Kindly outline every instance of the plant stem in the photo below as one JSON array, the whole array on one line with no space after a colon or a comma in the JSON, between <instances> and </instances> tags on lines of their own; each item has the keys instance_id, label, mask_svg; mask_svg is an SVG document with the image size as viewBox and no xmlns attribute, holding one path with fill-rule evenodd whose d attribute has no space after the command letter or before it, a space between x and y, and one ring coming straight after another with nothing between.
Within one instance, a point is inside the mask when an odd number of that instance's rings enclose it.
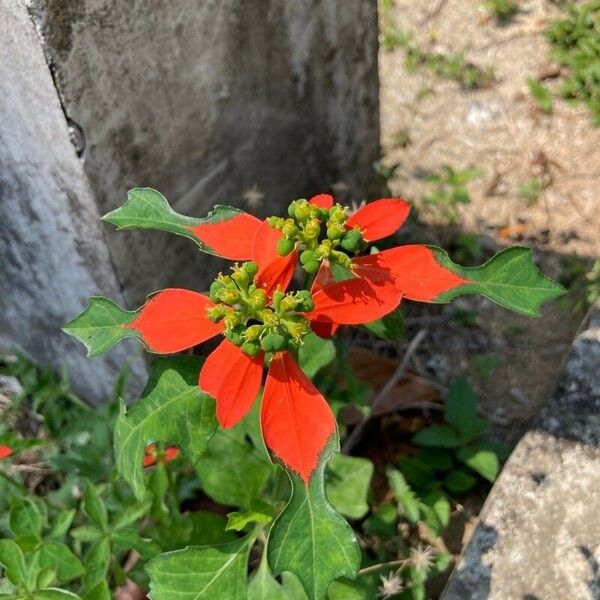
<instances>
[{"instance_id":1,"label":"plant stem","mask_svg":"<svg viewBox=\"0 0 600 600\"><path fill-rule=\"evenodd\" d=\"M405 565L408 561L408 559L401 559L392 561L385 563L381 563L367 567L363 568L364 569L359 570L358 575L363 575L367 574L381 570L385 568L396 567L400 567Z\"/></svg>"}]
</instances>

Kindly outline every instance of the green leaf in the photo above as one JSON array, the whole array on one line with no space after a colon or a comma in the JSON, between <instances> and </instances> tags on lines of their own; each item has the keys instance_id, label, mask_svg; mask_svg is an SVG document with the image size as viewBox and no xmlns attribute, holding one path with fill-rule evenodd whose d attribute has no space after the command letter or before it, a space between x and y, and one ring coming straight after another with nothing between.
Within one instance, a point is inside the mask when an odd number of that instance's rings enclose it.
<instances>
[{"instance_id":1,"label":"green leaf","mask_svg":"<svg viewBox=\"0 0 600 600\"><path fill-rule=\"evenodd\" d=\"M100 582L105 579L111 559L111 546L109 538L103 538L92 546L89 550L85 558L85 564L86 570L84 579L87 590L93 588Z\"/></svg>"},{"instance_id":2,"label":"green leaf","mask_svg":"<svg viewBox=\"0 0 600 600\"><path fill-rule=\"evenodd\" d=\"M553 107L551 94L548 88L535 79L531 78L527 78L527 84L532 95L536 101L539 107L543 112L548 114L552 113Z\"/></svg>"},{"instance_id":3,"label":"green leaf","mask_svg":"<svg viewBox=\"0 0 600 600\"><path fill-rule=\"evenodd\" d=\"M286 592L283 586L274 578L269 569L266 557L266 553L263 554L259 567L250 580L248 587L248 595L247 600L292 600Z\"/></svg>"},{"instance_id":4,"label":"green leaf","mask_svg":"<svg viewBox=\"0 0 600 600\"><path fill-rule=\"evenodd\" d=\"M246 509L250 508L252 501L258 498L265 486L268 479L274 468L272 464L262 457L245 438L245 430L242 422L232 429L217 431L210 443L206 452L195 464L202 488L212 499L225 505L238 506Z\"/></svg>"},{"instance_id":5,"label":"green leaf","mask_svg":"<svg viewBox=\"0 0 600 600\"><path fill-rule=\"evenodd\" d=\"M66 545L56 541L49 541L43 543L39 549L38 554L38 562L40 567L45 568L51 568L55 570L57 583L61 584L70 581L84 573L84 568L81 562Z\"/></svg>"},{"instance_id":6,"label":"green leaf","mask_svg":"<svg viewBox=\"0 0 600 600\"><path fill-rule=\"evenodd\" d=\"M450 503L444 494L436 490L425 496L420 504L420 508L424 516L424 521L428 527L431 533L435 537L440 537L448 524L450 519L451 507Z\"/></svg>"},{"instance_id":7,"label":"green leaf","mask_svg":"<svg viewBox=\"0 0 600 600\"><path fill-rule=\"evenodd\" d=\"M173 515L171 520L150 532L151 537L165 551L179 549L188 545L214 545L226 543L238 539L234 532L225 530L227 520L222 516L211 512L200 511L178 515Z\"/></svg>"},{"instance_id":8,"label":"green leaf","mask_svg":"<svg viewBox=\"0 0 600 600\"><path fill-rule=\"evenodd\" d=\"M137 311L126 311L108 299L98 296L94 296L89 299L85 310L63 327L64 332L78 339L87 349L87 357L96 357L107 351L120 340L129 337L139 337L138 331L123 326L131 322L137 317Z\"/></svg>"},{"instance_id":9,"label":"green leaf","mask_svg":"<svg viewBox=\"0 0 600 600\"><path fill-rule=\"evenodd\" d=\"M394 340L403 339L405 336L405 328L404 319L400 308L398 308L380 319L364 324L364 327L381 339L390 340Z\"/></svg>"},{"instance_id":10,"label":"green leaf","mask_svg":"<svg viewBox=\"0 0 600 600\"><path fill-rule=\"evenodd\" d=\"M346 456L336 452L329 462L326 469L326 495L335 510L352 519L359 519L365 516L368 511L367 496L374 469L372 462L364 458Z\"/></svg>"},{"instance_id":11,"label":"green leaf","mask_svg":"<svg viewBox=\"0 0 600 600\"><path fill-rule=\"evenodd\" d=\"M241 531L247 526L254 523L265 524L273 520L273 510L270 505L260 500L256 500L251 503L251 508L244 512L232 512L227 515L228 519L226 527L226 530L231 531Z\"/></svg>"},{"instance_id":12,"label":"green leaf","mask_svg":"<svg viewBox=\"0 0 600 600\"><path fill-rule=\"evenodd\" d=\"M51 583L55 580L56 576L56 570L49 568L45 568L38 572L36 583L36 589L43 589L49 587Z\"/></svg>"},{"instance_id":13,"label":"green leaf","mask_svg":"<svg viewBox=\"0 0 600 600\"><path fill-rule=\"evenodd\" d=\"M85 600L112 600L112 596L107 580L103 580L99 582L86 592L83 598Z\"/></svg>"},{"instance_id":14,"label":"green leaf","mask_svg":"<svg viewBox=\"0 0 600 600\"><path fill-rule=\"evenodd\" d=\"M459 441L455 431L452 427L444 425L433 425L420 430L413 438L413 442L423 446L445 448L455 448L459 446Z\"/></svg>"},{"instance_id":15,"label":"green leaf","mask_svg":"<svg viewBox=\"0 0 600 600\"><path fill-rule=\"evenodd\" d=\"M160 441L177 446L190 462L195 463L206 449L208 442L217 428L214 400L206 394L200 391L197 384L201 361L198 357L188 356L178 356L167 358L158 358L151 364L149 381L138 402L126 414L123 407L115 425L114 441L117 466L121 474L129 483L138 499L143 499L145 492L145 484L143 466L144 449L151 443Z\"/></svg>"},{"instance_id":16,"label":"green leaf","mask_svg":"<svg viewBox=\"0 0 600 600\"><path fill-rule=\"evenodd\" d=\"M382 502L365 521L363 525L364 530L385 540L389 540L398 536L397 522L398 520L398 512L396 506L389 502Z\"/></svg>"},{"instance_id":17,"label":"green leaf","mask_svg":"<svg viewBox=\"0 0 600 600\"><path fill-rule=\"evenodd\" d=\"M388 481L397 501L399 510L411 525L416 525L420 517L419 503L416 495L409 486L401 472L389 466L387 472Z\"/></svg>"},{"instance_id":18,"label":"green leaf","mask_svg":"<svg viewBox=\"0 0 600 600\"><path fill-rule=\"evenodd\" d=\"M70 535L75 539L81 542L93 542L98 540L105 534L95 526L91 525L82 525L71 530Z\"/></svg>"},{"instance_id":19,"label":"green leaf","mask_svg":"<svg viewBox=\"0 0 600 600\"><path fill-rule=\"evenodd\" d=\"M245 212L229 206L215 205L212 211L204 218L193 218L176 213L162 194L152 188L136 188L129 191L127 202L122 206L108 213L102 219L115 225L118 230L137 228L158 230L165 231L189 238L195 242L203 252L219 256L218 253L205 244L190 229L203 224L213 224L229 220Z\"/></svg>"},{"instance_id":20,"label":"green leaf","mask_svg":"<svg viewBox=\"0 0 600 600\"><path fill-rule=\"evenodd\" d=\"M493 451L489 449L476 447L461 448L457 453L458 458L472 469L491 482L495 481L498 475L500 468L500 463L497 454Z\"/></svg>"},{"instance_id":21,"label":"green leaf","mask_svg":"<svg viewBox=\"0 0 600 600\"><path fill-rule=\"evenodd\" d=\"M212 600L223 599L240 600L246 597L247 564L250 549L254 540L252 535L224 545L192 547L163 554L146 564L146 570L150 576L150 597L154 600Z\"/></svg>"},{"instance_id":22,"label":"green leaf","mask_svg":"<svg viewBox=\"0 0 600 600\"><path fill-rule=\"evenodd\" d=\"M327 600L371 600L382 597L378 593L378 586L374 584L372 580L370 580L365 577L360 577L353 581L342 579L332 582L328 590L327 596Z\"/></svg>"},{"instance_id":23,"label":"green leaf","mask_svg":"<svg viewBox=\"0 0 600 600\"><path fill-rule=\"evenodd\" d=\"M5 575L11 583L19 587L24 585L26 581L26 572L24 556L22 551L18 545L12 539L2 539L0 542L0 563L5 567Z\"/></svg>"},{"instance_id":24,"label":"green leaf","mask_svg":"<svg viewBox=\"0 0 600 600\"><path fill-rule=\"evenodd\" d=\"M137 521L147 514L152 504L152 498L150 495L142 501L133 503L122 509L114 518L111 523L111 531L117 531Z\"/></svg>"},{"instance_id":25,"label":"green leaf","mask_svg":"<svg viewBox=\"0 0 600 600\"><path fill-rule=\"evenodd\" d=\"M68 509L60 512L55 518L52 524L51 528L46 537L49 539L62 538L67 534L71 525L76 512L76 509Z\"/></svg>"},{"instance_id":26,"label":"green leaf","mask_svg":"<svg viewBox=\"0 0 600 600\"><path fill-rule=\"evenodd\" d=\"M43 525L43 516L37 503L29 497L12 497L10 504L9 525L15 536L31 536L40 539Z\"/></svg>"},{"instance_id":27,"label":"green leaf","mask_svg":"<svg viewBox=\"0 0 600 600\"><path fill-rule=\"evenodd\" d=\"M475 396L471 386L466 378L461 377L453 381L450 386L444 406L444 413L446 422L453 426L458 430L461 440L466 442L471 440L485 432L489 427L489 423L485 420L477 416Z\"/></svg>"},{"instance_id":28,"label":"green leaf","mask_svg":"<svg viewBox=\"0 0 600 600\"><path fill-rule=\"evenodd\" d=\"M452 468L453 462L451 455L447 450L439 448L420 448L414 456L414 460L421 464L422 463L426 465L430 469L438 471L446 471Z\"/></svg>"},{"instance_id":29,"label":"green leaf","mask_svg":"<svg viewBox=\"0 0 600 600\"><path fill-rule=\"evenodd\" d=\"M146 560L153 558L162 552L161 547L151 539L142 537L135 528L123 528L112 533L111 538L116 546L124 550L136 550L141 557Z\"/></svg>"},{"instance_id":30,"label":"green leaf","mask_svg":"<svg viewBox=\"0 0 600 600\"><path fill-rule=\"evenodd\" d=\"M473 476L461 469L457 469L449 472L444 481L444 484L451 493L461 495L472 489L476 482L476 480Z\"/></svg>"},{"instance_id":31,"label":"green leaf","mask_svg":"<svg viewBox=\"0 0 600 600\"><path fill-rule=\"evenodd\" d=\"M545 302L563 295L566 291L563 287L540 272L533 262L533 251L528 248L515 246L501 251L480 267L463 267L451 261L446 252L436 247L430 247L441 265L467 279L468 283L456 287L443 293L436 298L435 302L447 302L460 295L475 293L480 294L508 309L530 316L540 316L539 308Z\"/></svg>"},{"instance_id":32,"label":"green leaf","mask_svg":"<svg viewBox=\"0 0 600 600\"><path fill-rule=\"evenodd\" d=\"M91 481L87 480L85 484L85 490L82 507L87 516L102 530L106 530L108 526L108 520L107 511L103 501L98 493L97 489Z\"/></svg>"},{"instance_id":33,"label":"green leaf","mask_svg":"<svg viewBox=\"0 0 600 600\"><path fill-rule=\"evenodd\" d=\"M269 533L267 548L268 561L274 575L278 575L285 571L291 571L300 579L307 594L311 600L323 598L331 581L342 576L355 577L360 565L360 551L353 530L332 508L326 499L324 485L324 474L325 466L337 444L337 436L333 436L321 457L321 462L312 476L308 488L296 473L287 472L293 488L288 503L273 524Z\"/></svg>"},{"instance_id":34,"label":"green leaf","mask_svg":"<svg viewBox=\"0 0 600 600\"><path fill-rule=\"evenodd\" d=\"M304 341L299 350L299 363L301 368L308 377L312 378L321 369L328 365L334 360L336 353L335 344L330 340L326 340L319 337L315 333L311 333L304 338Z\"/></svg>"},{"instance_id":35,"label":"green leaf","mask_svg":"<svg viewBox=\"0 0 600 600\"><path fill-rule=\"evenodd\" d=\"M43 590L41 590L34 593L33 600L81 600L79 596L71 592L65 590L54 588L48 588Z\"/></svg>"}]
</instances>

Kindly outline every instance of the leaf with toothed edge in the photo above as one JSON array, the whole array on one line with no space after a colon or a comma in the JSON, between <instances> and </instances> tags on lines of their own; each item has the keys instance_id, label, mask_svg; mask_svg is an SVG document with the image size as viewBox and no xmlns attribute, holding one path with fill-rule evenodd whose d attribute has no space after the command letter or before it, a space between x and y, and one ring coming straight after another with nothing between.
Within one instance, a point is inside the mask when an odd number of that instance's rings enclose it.
<instances>
[{"instance_id":1,"label":"leaf with toothed edge","mask_svg":"<svg viewBox=\"0 0 600 600\"><path fill-rule=\"evenodd\" d=\"M195 463L205 451L209 441L217 428L214 399L199 390L197 382L202 361L199 357L187 356L179 356L168 358L158 358L151 364L149 381L138 402L126 413L123 405L115 425L114 444L118 470L131 486L137 498L142 500L145 490L143 463L144 450L150 444L160 441L177 446L191 463Z\"/></svg>"},{"instance_id":2,"label":"leaf with toothed edge","mask_svg":"<svg viewBox=\"0 0 600 600\"><path fill-rule=\"evenodd\" d=\"M232 259L250 259L252 255L252 236L239 239L222 239L231 236L236 238L236 231L219 231L219 225L231 224L238 218L244 232L249 232L261 224L259 219L234 207L217 204L205 218L193 218L175 212L161 193L151 188L136 188L128 192L128 199L124 205L106 214L102 219L115 225L118 230L137 228L159 230L186 237L194 241L203 252ZM216 247L224 243L223 250ZM232 249L235 256L231 255Z\"/></svg>"},{"instance_id":3,"label":"leaf with toothed edge","mask_svg":"<svg viewBox=\"0 0 600 600\"><path fill-rule=\"evenodd\" d=\"M246 598L248 562L249 554L255 538L255 533L230 543L211 546L190 546L184 549L162 554L148 563L145 568L150 577L150 590L149 597L153 600L195 600L206 599L241 600Z\"/></svg>"},{"instance_id":4,"label":"leaf with toothed edge","mask_svg":"<svg viewBox=\"0 0 600 600\"><path fill-rule=\"evenodd\" d=\"M436 247L430 247L439 263L446 268L466 279L466 283L444 292L435 298L434 302L447 302L460 295L478 293L506 308L530 316L540 316L539 308L545 302L560 296L566 292L561 285L544 275L533 262L533 252L529 248L514 246L501 251L481 266L475 267L463 267L451 261L446 252Z\"/></svg>"},{"instance_id":5,"label":"leaf with toothed edge","mask_svg":"<svg viewBox=\"0 0 600 600\"><path fill-rule=\"evenodd\" d=\"M111 301L103 297L95 296L90 298L84 311L64 326L62 331L76 338L84 344L88 352L88 357L95 357L107 351L120 340L129 337L139 337L136 330L124 327L135 319L138 311L126 311Z\"/></svg>"},{"instance_id":6,"label":"leaf with toothed edge","mask_svg":"<svg viewBox=\"0 0 600 600\"><path fill-rule=\"evenodd\" d=\"M360 551L353 530L339 514L334 511L326 497L324 485L324 469L333 452L338 446L337 434L334 434L321 455L319 465L313 474L307 487L298 474L288 471L292 487L291 496L287 504L270 529L267 547L268 563L275 577L285 571L293 572L300 580L310 600L320 600L324 598L329 584L334 580L341 577L355 578L360 564Z\"/></svg>"}]
</instances>

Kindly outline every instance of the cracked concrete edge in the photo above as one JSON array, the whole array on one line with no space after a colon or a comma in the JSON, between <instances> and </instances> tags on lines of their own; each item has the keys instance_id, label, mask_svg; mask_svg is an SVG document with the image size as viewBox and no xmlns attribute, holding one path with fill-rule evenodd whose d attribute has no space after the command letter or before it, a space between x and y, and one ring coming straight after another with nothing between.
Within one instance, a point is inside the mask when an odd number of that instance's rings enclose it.
<instances>
[{"instance_id":1,"label":"cracked concrete edge","mask_svg":"<svg viewBox=\"0 0 600 600\"><path fill-rule=\"evenodd\" d=\"M89 296L102 293L124 304L124 297L110 258L106 241L86 175L70 141L68 126L33 24L21 0L5 0L0 8L0 45L11 59L0 63L0 113L7 116L0 120L0 284L0 347L4 352L19 351L41 364L51 366L58 372L66 365L71 377L71 385L76 392L94 403L104 402L110 394L119 370L131 359L133 347L129 344L114 349L104 358L89 360L82 345L62 332L61 327L84 308ZM133 360L131 383L134 392L140 389L146 375L145 364L139 359Z\"/></svg>"},{"instance_id":2,"label":"cracked concrete edge","mask_svg":"<svg viewBox=\"0 0 600 600\"><path fill-rule=\"evenodd\" d=\"M600 520L596 517L600 511L600 362L600 301L589 312L566 358L563 371L555 390L513 452L486 501L477 526L458 563L442 596L443 600L595 600L600 598Z\"/></svg>"}]
</instances>

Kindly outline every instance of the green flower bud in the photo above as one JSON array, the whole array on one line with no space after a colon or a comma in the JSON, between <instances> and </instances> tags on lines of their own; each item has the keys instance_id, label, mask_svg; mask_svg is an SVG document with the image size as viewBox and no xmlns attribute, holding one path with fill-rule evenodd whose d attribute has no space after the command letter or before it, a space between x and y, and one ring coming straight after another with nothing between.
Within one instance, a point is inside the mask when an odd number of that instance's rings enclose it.
<instances>
[{"instance_id":1,"label":"green flower bud","mask_svg":"<svg viewBox=\"0 0 600 600\"><path fill-rule=\"evenodd\" d=\"M327 226L327 238L332 241L341 238L344 234L345 229L341 223L334 223Z\"/></svg>"},{"instance_id":2,"label":"green flower bud","mask_svg":"<svg viewBox=\"0 0 600 600\"><path fill-rule=\"evenodd\" d=\"M297 292L296 296L298 304L296 309L302 312L310 312L314 307L314 303L310 294L309 290L302 290Z\"/></svg>"},{"instance_id":3,"label":"green flower bud","mask_svg":"<svg viewBox=\"0 0 600 600\"><path fill-rule=\"evenodd\" d=\"M268 334L261 339L260 342L262 349L266 352L272 352L273 350L273 334Z\"/></svg>"},{"instance_id":4,"label":"green flower bud","mask_svg":"<svg viewBox=\"0 0 600 600\"><path fill-rule=\"evenodd\" d=\"M352 261L350 257L342 252L338 251L332 251L331 258L334 262L347 269L350 269L352 265Z\"/></svg>"},{"instance_id":5,"label":"green flower bud","mask_svg":"<svg viewBox=\"0 0 600 600\"><path fill-rule=\"evenodd\" d=\"M293 219L286 219L285 223L282 230L284 236L291 239L295 237L299 233L298 227Z\"/></svg>"},{"instance_id":6,"label":"green flower bud","mask_svg":"<svg viewBox=\"0 0 600 600\"><path fill-rule=\"evenodd\" d=\"M266 291L260 288L255 288L249 295L249 305L251 309L255 311L259 311L263 309L266 305L267 299Z\"/></svg>"},{"instance_id":7,"label":"green flower bud","mask_svg":"<svg viewBox=\"0 0 600 600\"><path fill-rule=\"evenodd\" d=\"M210 297L213 302L217 302L219 300L219 296L218 295L219 291L225 287L223 283L218 280L216 280L211 283L209 293Z\"/></svg>"},{"instance_id":8,"label":"green flower bud","mask_svg":"<svg viewBox=\"0 0 600 600\"><path fill-rule=\"evenodd\" d=\"M228 310L225 306L221 305L217 305L212 307L207 310L207 316L210 321L214 323L220 322L227 314Z\"/></svg>"},{"instance_id":9,"label":"green flower bud","mask_svg":"<svg viewBox=\"0 0 600 600\"><path fill-rule=\"evenodd\" d=\"M296 201L292 201L288 207L288 213L291 218L295 218L296 214L295 216Z\"/></svg>"},{"instance_id":10,"label":"green flower bud","mask_svg":"<svg viewBox=\"0 0 600 600\"><path fill-rule=\"evenodd\" d=\"M316 273L319 267L319 262L317 261L309 261L303 265L303 267L306 272L311 274Z\"/></svg>"},{"instance_id":11,"label":"green flower bud","mask_svg":"<svg viewBox=\"0 0 600 600\"><path fill-rule=\"evenodd\" d=\"M307 238L318 238L321 230L320 222L316 219L313 218L306 224L304 229L304 233Z\"/></svg>"},{"instance_id":12,"label":"green flower bud","mask_svg":"<svg viewBox=\"0 0 600 600\"><path fill-rule=\"evenodd\" d=\"M300 261L302 264L306 264L307 262L318 261L319 257L317 253L311 250L304 250L300 255Z\"/></svg>"},{"instance_id":13,"label":"green flower bud","mask_svg":"<svg viewBox=\"0 0 600 600\"><path fill-rule=\"evenodd\" d=\"M243 266L246 271L248 274L251 280L254 279L254 278L258 271L258 266L256 262L252 261L247 261L249 262L245 262Z\"/></svg>"},{"instance_id":14,"label":"green flower bud","mask_svg":"<svg viewBox=\"0 0 600 600\"><path fill-rule=\"evenodd\" d=\"M282 312L289 312L295 310L298 303L297 299L292 296L286 295L282 300L280 304L280 308Z\"/></svg>"},{"instance_id":15,"label":"green flower bud","mask_svg":"<svg viewBox=\"0 0 600 600\"><path fill-rule=\"evenodd\" d=\"M312 212L311 207L306 200L297 200L295 208L295 217L298 221L303 222L310 218Z\"/></svg>"},{"instance_id":16,"label":"green flower bud","mask_svg":"<svg viewBox=\"0 0 600 600\"><path fill-rule=\"evenodd\" d=\"M235 266L232 270L233 271L231 276L233 280L237 283L240 288L245 289L248 285L250 281L250 277L247 272L243 267L239 267Z\"/></svg>"},{"instance_id":17,"label":"green flower bud","mask_svg":"<svg viewBox=\"0 0 600 600\"><path fill-rule=\"evenodd\" d=\"M242 346L242 351L248 355L252 357L256 357L261 350L261 346L260 342L256 341L245 341Z\"/></svg>"},{"instance_id":18,"label":"green flower bud","mask_svg":"<svg viewBox=\"0 0 600 600\"><path fill-rule=\"evenodd\" d=\"M329 221L328 225L332 223L344 223L347 218L347 213L341 205L337 204L330 209L329 214Z\"/></svg>"},{"instance_id":19,"label":"green flower bud","mask_svg":"<svg viewBox=\"0 0 600 600\"><path fill-rule=\"evenodd\" d=\"M219 300L225 304L232 305L239 301L240 297L238 290L232 287L224 287L219 290L217 295Z\"/></svg>"},{"instance_id":20,"label":"green flower bud","mask_svg":"<svg viewBox=\"0 0 600 600\"><path fill-rule=\"evenodd\" d=\"M244 328L241 326L237 326L233 328L226 330L225 335L234 345L238 346L242 346L245 342L244 335Z\"/></svg>"},{"instance_id":21,"label":"green flower bud","mask_svg":"<svg viewBox=\"0 0 600 600\"><path fill-rule=\"evenodd\" d=\"M241 325L242 317L237 311L229 310L224 318L224 324L227 329L232 329L237 327Z\"/></svg>"},{"instance_id":22,"label":"green flower bud","mask_svg":"<svg viewBox=\"0 0 600 600\"><path fill-rule=\"evenodd\" d=\"M247 328L245 332L245 338L249 341L253 341L257 340L260 336L264 329L263 325L255 324Z\"/></svg>"},{"instance_id":23,"label":"green flower bud","mask_svg":"<svg viewBox=\"0 0 600 600\"><path fill-rule=\"evenodd\" d=\"M277 243L277 253L281 256L286 256L290 254L293 250L295 245L294 242L286 238L280 238Z\"/></svg>"},{"instance_id":24,"label":"green flower bud","mask_svg":"<svg viewBox=\"0 0 600 600\"><path fill-rule=\"evenodd\" d=\"M358 248L362 240L361 232L357 229L352 229L346 233L344 237L341 242L341 247L350 252L355 252Z\"/></svg>"},{"instance_id":25,"label":"green flower bud","mask_svg":"<svg viewBox=\"0 0 600 600\"><path fill-rule=\"evenodd\" d=\"M287 344L286 338L283 335L276 333L271 334L271 338L272 351L280 351L286 348Z\"/></svg>"},{"instance_id":26,"label":"green flower bud","mask_svg":"<svg viewBox=\"0 0 600 600\"><path fill-rule=\"evenodd\" d=\"M266 327L270 328L274 328L279 326L280 320L278 316L270 309L265 309L260 312L259 317L263 322Z\"/></svg>"}]
</instances>

